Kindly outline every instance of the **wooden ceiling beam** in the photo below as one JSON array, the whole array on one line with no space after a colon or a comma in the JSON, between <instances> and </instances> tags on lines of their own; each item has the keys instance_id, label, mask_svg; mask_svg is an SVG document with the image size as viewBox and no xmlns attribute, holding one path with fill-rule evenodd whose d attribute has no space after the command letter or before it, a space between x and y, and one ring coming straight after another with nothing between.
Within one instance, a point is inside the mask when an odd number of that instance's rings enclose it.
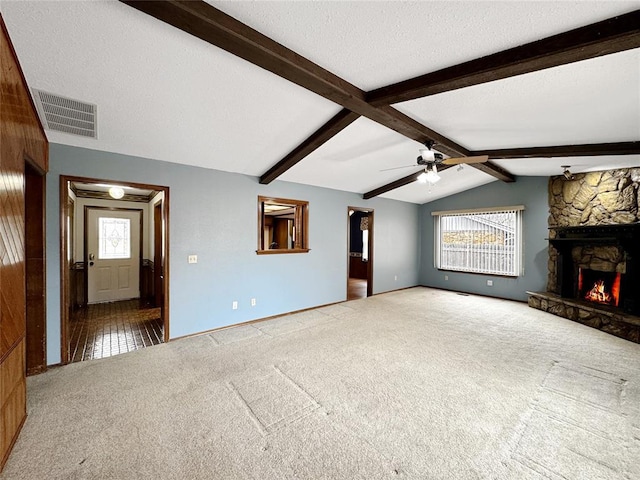
<instances>
[{"instance_id":1,"label":"wooden ceiling beam","mask_svg":"<svg viewBox=\"0 0 640 480\"><path fill-rule=\"evenodd\" d=\"M422 144L429 140L436 140L438 151L450 156L468 156L468 150L442 135L428 128L391 107L377 108L371 105L364 99L367 93L309 60L203 1L141 1L121 0L123 3L237 56L338 104L356 114L363 116ZM307 144L308 139L295 150L309 150L311 144ZM320 138L328 133L323 128L311 136Z\"/></svg>"},{"instance_id":2,"label":"wooden ceiling beam","mask_svg":"<svg viewBox=\"0 0 640 480\"><path fill-rule=\"evenodd\" d=\"M409 184L417 180L419 175L424 172L424 168L420 170L402 178L382 186L370 191L363 194L363 199L370 199L392 190L396 189ZM443 165L441 164L437 166L438 172L441 172L447 169L452 167L452 165Z\"/></svg>"},{"instance_id":3,"label":"wooden ceiling beam","mask_svg":"<svg viewBox=\"0 0 640 480\"><path fill-rule=\"evenodd\" d=\"M467 164L471 167L475 168L500 180L508 183L515 182L515 177L510 173L501 167L489 161L482 163L477 163Z\"/></svg>"},{"instance_id":4,"label":"wooden ceiling beam","mask_svg":"<svg viewBox=\"0 0 640 480\"><path fill-rule=\"evenodd\" d=\"M367 101L375 106L388 105L519 75L640 47L640 9L632 12L523 45L403 81L371 91L367 95Z\"/></svg>"},{"instance_id":5,"label":"wooden ceiling beam","mask_svg":"<svg viewBox=\"0 0 640 480\"><path fill-rule=\"evenodd\" d=\"M561 157L572 157L614 155L627 155L640 154L640 141L630 141L628 142L607 143L537 147L485 150L471 152L471 155L487 155L492 159L544 158Z\"/></svg>"},{"instance_id":6,"label":"wooden ceiling beam","mask_svg":"<svg viewBox=\"0 0 640 480\"><path fill-rule=\"evenodd\" d=\"M259 182L262 184L268 184L277 178L319 147L360 117L361 116L347 109L343 109L304 141L264 174L260 178Z\"/></svg>"}]
</instances>

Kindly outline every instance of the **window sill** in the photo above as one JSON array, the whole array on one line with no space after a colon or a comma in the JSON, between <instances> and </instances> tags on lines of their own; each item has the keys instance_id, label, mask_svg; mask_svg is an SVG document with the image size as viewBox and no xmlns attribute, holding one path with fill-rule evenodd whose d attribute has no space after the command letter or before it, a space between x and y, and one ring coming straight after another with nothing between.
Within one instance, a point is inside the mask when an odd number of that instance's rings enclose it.
<instances>
[{"instance_id":1,"label":"window sill","mask_svg":"<svg viewBox=\"0 0 640 480\"><path fill-rule=\"evenodd\" d=\"M297 248L299 249L279 249L259 250L255 250L258 255L281 254L290 254L303 253L307 253L311 250L307 248L301 248L303 249Z\"/></svg>"},{"instance_id":2,"label":"window sill","mask_svg":"<svg viewBox=\"0 0 640 480\"><path fill-rule=\"evenodd\" d=\"M441 268L437 268L437 270L443 272L460 273L474 275L488 276L495 277L508 278L513 279L518 278L522 275L514 275L495 273L490 273L470 271L460 270L456 270Z\"/></svg>"}]
</instances>

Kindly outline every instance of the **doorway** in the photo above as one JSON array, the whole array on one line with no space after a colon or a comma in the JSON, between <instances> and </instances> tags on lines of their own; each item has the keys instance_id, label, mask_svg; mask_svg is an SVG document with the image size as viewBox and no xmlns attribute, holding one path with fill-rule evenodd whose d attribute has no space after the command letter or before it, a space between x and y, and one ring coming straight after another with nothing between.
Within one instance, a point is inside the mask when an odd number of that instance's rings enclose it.
<instances>
[{"instance_id":1,"label":"doorway","mask_svg":"<svg viewBox=\"0 0 640 480\"><path fill-rule=\"evenodd\" d=\"M373 291L373 219L374 213L372 209L367 209L355 207L348 207L348 219L347 260L348 264L347 279L347 300L353 300L366 297L371 296Z\"/></svg>"},{"instance_id":2,"label":"doorway","mask_svg":"<svg viewBox=\"0 0 640 480\"><path fill-rule=\"evenodd\" d=\"M25 158L25 262L26 320L26 375L32 375L44 372L47 368L46 355L46 341L45 250L45 178L44 173L31 159Z\"/></svg>"},{"instance_id":3,"label":"doorway","mask_svg":"<svg viewBox=\"0 0 640 480\"><path fill-rule=\"evenodd\" d=\"M165 342L169 339L168 296L168 214L169 188L155 185L117 182L111 180L61 176L60 187L62 258L68 260L61 263L61 354L63 364L92 359L103 358ZM162 282L155 282L159 276Z\"/></svg>"}]
</instances>

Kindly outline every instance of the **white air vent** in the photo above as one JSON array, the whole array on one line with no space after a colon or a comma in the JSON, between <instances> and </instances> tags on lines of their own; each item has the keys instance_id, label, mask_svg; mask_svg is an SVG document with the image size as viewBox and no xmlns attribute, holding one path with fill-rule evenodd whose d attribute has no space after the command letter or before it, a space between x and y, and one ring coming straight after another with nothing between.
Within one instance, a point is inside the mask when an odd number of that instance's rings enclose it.
<instances>
[{"instance_id":1,"label":"white air vent","mask_svg":"<svg viewBox=\"0 0 640 480\"><path fill-rule=\"evenodd\" d=\"M77 135L85 137L97 138L96 127L96 105L90 104L56 95L33 88L34 97L36 105L41 121L46 129Z\"/></svg>"}]
</instances>

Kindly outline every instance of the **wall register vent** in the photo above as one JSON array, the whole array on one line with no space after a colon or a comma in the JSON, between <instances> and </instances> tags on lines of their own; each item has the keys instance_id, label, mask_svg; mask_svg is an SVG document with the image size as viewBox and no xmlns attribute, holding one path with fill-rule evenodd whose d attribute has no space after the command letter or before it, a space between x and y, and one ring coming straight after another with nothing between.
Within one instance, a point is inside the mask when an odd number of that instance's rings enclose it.
<instances>
[{"instance_id":1,"label":"wall register vent","mask_svg":"<svg viewBox=\"0 0 640 480\"><path fill-rule=\"evenodd\" d=\"M44 127L47 129L80 136L93 138L97 138L96 123L97 109L96 105L87 103L53 94L40 90L32 89L37 110Z\"/></svg>"}]
</instances>

